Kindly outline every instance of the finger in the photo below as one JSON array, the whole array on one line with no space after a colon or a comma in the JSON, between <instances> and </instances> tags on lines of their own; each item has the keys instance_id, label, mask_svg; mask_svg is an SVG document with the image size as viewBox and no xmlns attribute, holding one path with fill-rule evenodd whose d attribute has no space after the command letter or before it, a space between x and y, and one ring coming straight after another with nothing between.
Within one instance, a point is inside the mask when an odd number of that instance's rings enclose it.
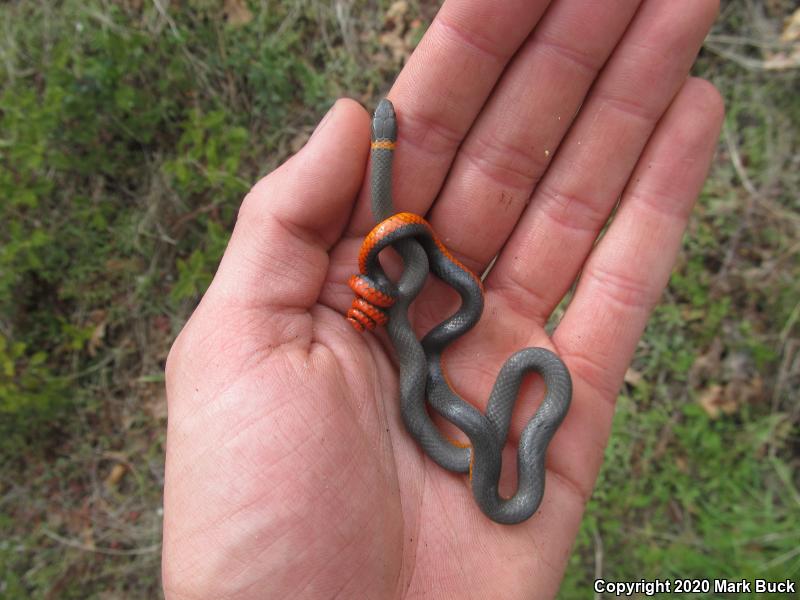
<instances>
[{"instance_id":1,"label":"finger","mask_svg":"<svg viewBox=\"0 0 800 600\"><path fill-rule=\"evenodd\" d=\"M659 125L635 169L610 228L592 253L584 269L574 297L553 337L553 341L572 374L574 386L574 401L550 452L550 469L575 483L574 487L589 493L596 477L610 429L616 395L651 311L667 283L692 207L705 179L718 138L724 111L719 93L706 81L691 78L685 84Z\"/></svg>"},{"instance_id":2,"label":"finger","mask_svg":"<svg viewBox=\"0 0 800 600\"><path fill-rule=\"evenodd\" d=\"M718 0L676 0L672 2L647 1L642 6L594 87L556 157L534 193L531 203L506 244L487 282L508 309L541 325L569 288L609 216L656 124L683 83L699 48L716 14Z\"/></svg>"},{"instance_id":3,"label":"finger","mask_svg":"<svg viewBox=\"0 0 800 600\"><path fill-rule=\"evenodd\" d=\"M393 195L396 208L424 214L439 190L458 147L510 59L532 30L550 0L510 0L500 3L488 3L483 0L447 0L441 8L395 83L389 95L397 111L399 136L394 165ZM352 236L362 236L374 223L369 207L368 186L360 199L349 231Z\"/></svg>"},{"instance_id":4,"label":"finger","mask_svg":"<svg viewBox=\"0 0 800 600\"><path fill-rule=\"evenodd\" d=\"M259 181L243 201L232 237L207 296L217 299L221 298L246 306L275 305L306 308L315 302L328 269L328 250L340 237L364 177L369 147L369 117L363 107L351 100L339 100L328 113L303 149L276 170Z\"/></svg>"},{"instance_id":5,"label":"finger","mask_svg":"<svg viewBox=\"0 0 800 600\"><path fill-rule=\"evenodd\" d=\"M553 4L513 60L460 148L446 183L430 214L430 220L439 234L448 240L448 248L474 270L481 272L505 242L527 203L535 185L547 167L596 76L623 34L639 4L640 0L619 0L602 3L587 3L582 0L567 0Z\"/></svg>"}]
</instances>

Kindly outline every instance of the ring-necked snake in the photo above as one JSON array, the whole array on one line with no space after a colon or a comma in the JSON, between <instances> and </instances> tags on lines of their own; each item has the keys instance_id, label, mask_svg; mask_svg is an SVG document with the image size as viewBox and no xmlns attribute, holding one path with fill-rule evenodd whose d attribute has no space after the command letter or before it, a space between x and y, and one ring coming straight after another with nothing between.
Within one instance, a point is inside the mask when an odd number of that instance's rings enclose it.
<instances>
[{"instance_id":1,"label":"ring-necked snake","mask_svg":"<svg viewBox=\"0 0 800 600\"><path fill-rule=\"evenodd\" d=\"M391 194L392 160L397 137L397 122L392 104L386 98L379 103L372 122L371 174L372 213L378 224L365 238L359 256L359 274L350 278L350 286L358 295L347 315L348 320L359 330L385 324L399 361L401 414L408 430L432 460L448 470L469 474L474 497L481 510L494 521L505 524L519 523L531 517L539 506L544 492L546 448L569 408L572 388L569 372L558 356L545 348L527 348L513 354L501 368L484 414L460 397L450 386L443 369L442 354L449 344L472 328L480 318L483 308L483 284L479 278L450 254L424 219L412 213L394 213ZM518 449L518 489L510 499L501 498L498 491L502 450L506 442L513 408L523 377L532 370L542 375L546 388L544 400L521 434ZM419 342L408 321L408 307L421 290L429 270L459 292L462 303L455 313L434 328ZM438 413L466 433L470 443L465 447L446 438L433 423L426 409L426 401ZM405 269L396 284L388 278L378 260L379 252L390 245L401 255Z\"/></svg>"}]
</instances>

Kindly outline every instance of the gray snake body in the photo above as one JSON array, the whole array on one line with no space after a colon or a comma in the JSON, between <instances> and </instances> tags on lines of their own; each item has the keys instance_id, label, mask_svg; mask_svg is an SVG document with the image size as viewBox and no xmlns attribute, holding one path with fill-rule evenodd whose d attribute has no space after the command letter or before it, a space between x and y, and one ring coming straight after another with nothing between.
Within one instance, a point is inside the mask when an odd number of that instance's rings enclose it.
<instances>
[{"instance_id":1,"label":"gray snake body","mask_svg":"<svg viewBox=\"0 0 800 600\"><path fill-rule=\"evenodd\" d=\"M572 384L567 368L557 355L543 348L527 348L513 354L501 368L484 414L463 399L450 387L443 369L442 356L447 346L472 328L479 321L483 308L483 286L480 279L450 254L423 219L410 213L394 213L391 194L392 160L397 134L397 123L393 107L388 100L381 100L372 121L371 182L373 216L379 224L365 239L360 256L360 287L351 283L361 306L348 312L349 321L359 329L373 326L385 309L388 314L387 331L399 361L401 413L406 427L431 459L449 471L470 474L473 495L481 510L494 521L505 524L519 523L533 515L540 505L544 490L546 448L565 416L571 400ZM513 408L524 376L533 371L542 375L546 388L544 401L521 433L517 455L518 488L512 498L502 499L498 491L503 449L506 442ZM420 342L415 335L408 320L408 306L421 291L429 271L456 289L463 301L457 311L430 331ZM467 435L470 445L463 448L447 439L434 424L426 409L426 403ZM378 260L379 251L390 245L400 254L404 264L403 272L396 284L388 279ZM375 304L364 309L364 301Z\"/></svg>"}]
</instances>

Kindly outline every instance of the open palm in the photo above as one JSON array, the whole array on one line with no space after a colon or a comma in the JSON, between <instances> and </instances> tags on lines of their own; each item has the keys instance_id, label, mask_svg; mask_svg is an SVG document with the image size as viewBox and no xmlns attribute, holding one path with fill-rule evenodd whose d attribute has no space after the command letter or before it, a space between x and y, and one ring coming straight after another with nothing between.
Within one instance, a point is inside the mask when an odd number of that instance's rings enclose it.
<instances>
[{"instance_id":1,"label":"open palm","mask_svg":"<svg viewBox=\"0 0 800 600\"><path fill-rule=\"evenodd\" d=\"M571 410L549 448L545 498L538 513L520 526L501 526L487 519L474 504L466 477L448 473L426 458L404 429L398 410L398 379L392 353L383 336L357 334L341 317L353 297L347 285L362 237L373 225L364 183L369 147L369 116L355 101L338 101L302 151L256 185L242 204L234 234L213 283L172 349L167 366L169 413L163 560L164 585L168 598L553 598L602 459L619 385L650 312L667 281L692 206L706 174L722 118L721 100L710 84L686 76L717 9L715 0L513 1L447 0L389 94L398 112L399 135L394 184L395 207L425 215L454 254L479 273L498 257L486 281L486 307L481 324L446 355L450 378L467 399L482 408L501 363L516 349L546 345L560 354L573 376L574 394ZM422 333L455 306L439 282L429 286L413 307L415 324ZM535 381L523 390L509 437L508 459L540 393ZM554 334L548 339L543 326L580 273L579 285ZM598 243L597 238L616 208L614 219Z\"/></svg>"}]
</instances>

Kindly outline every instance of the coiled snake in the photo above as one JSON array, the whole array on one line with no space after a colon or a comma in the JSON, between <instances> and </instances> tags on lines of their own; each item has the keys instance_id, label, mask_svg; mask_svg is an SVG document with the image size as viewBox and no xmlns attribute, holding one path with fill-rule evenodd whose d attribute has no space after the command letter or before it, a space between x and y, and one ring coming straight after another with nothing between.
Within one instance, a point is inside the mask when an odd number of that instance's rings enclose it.
<instances>
[{"instance_id":1,"label":"coiled snake","mask_svg":"<svg viewBox=\"0 0 800 600\"><path fill-rule=\"evenodd\" d=\"M527 348L514 353L500 369L484 414L460 397L450 386L443 370L442 355L448 345L473 327L479 321L483 308L484 289L480 279L450 254L424 219L412 213L394 213L391 194L392 160L397 137L397 122L392 104L384 98L378 105L372 123L371 174L372 213L378 224L365 238L359 256L359 274L350 278L350 286L358 295L346 317L359 331L385 324L399 361L401 413L407 429L433 461L451 471L470 474L472 493L479 507L487 516L498 523L513 524L527 520L538 509L544 493L546 448L565 416L571 400L572 386L569 371L557 355L545 348ZM517 459L518 485L516 493L509 499L502 498L498 491L502 452L507 438L513 407L524 376L533 370L543 377L546 388L544 400L521 434ZM423 286L429 270L460 293L462 304L456 312L434 328L419 342L408 321L408 308ZM439 414L464 432L469 439L469 446L461 446L446 438L433 423L426 409L426 402ZM388 278L378 260L379 252L388 246L394 247L403 260L404 270L396 284Z\"/></svg>"}]
</instances>

